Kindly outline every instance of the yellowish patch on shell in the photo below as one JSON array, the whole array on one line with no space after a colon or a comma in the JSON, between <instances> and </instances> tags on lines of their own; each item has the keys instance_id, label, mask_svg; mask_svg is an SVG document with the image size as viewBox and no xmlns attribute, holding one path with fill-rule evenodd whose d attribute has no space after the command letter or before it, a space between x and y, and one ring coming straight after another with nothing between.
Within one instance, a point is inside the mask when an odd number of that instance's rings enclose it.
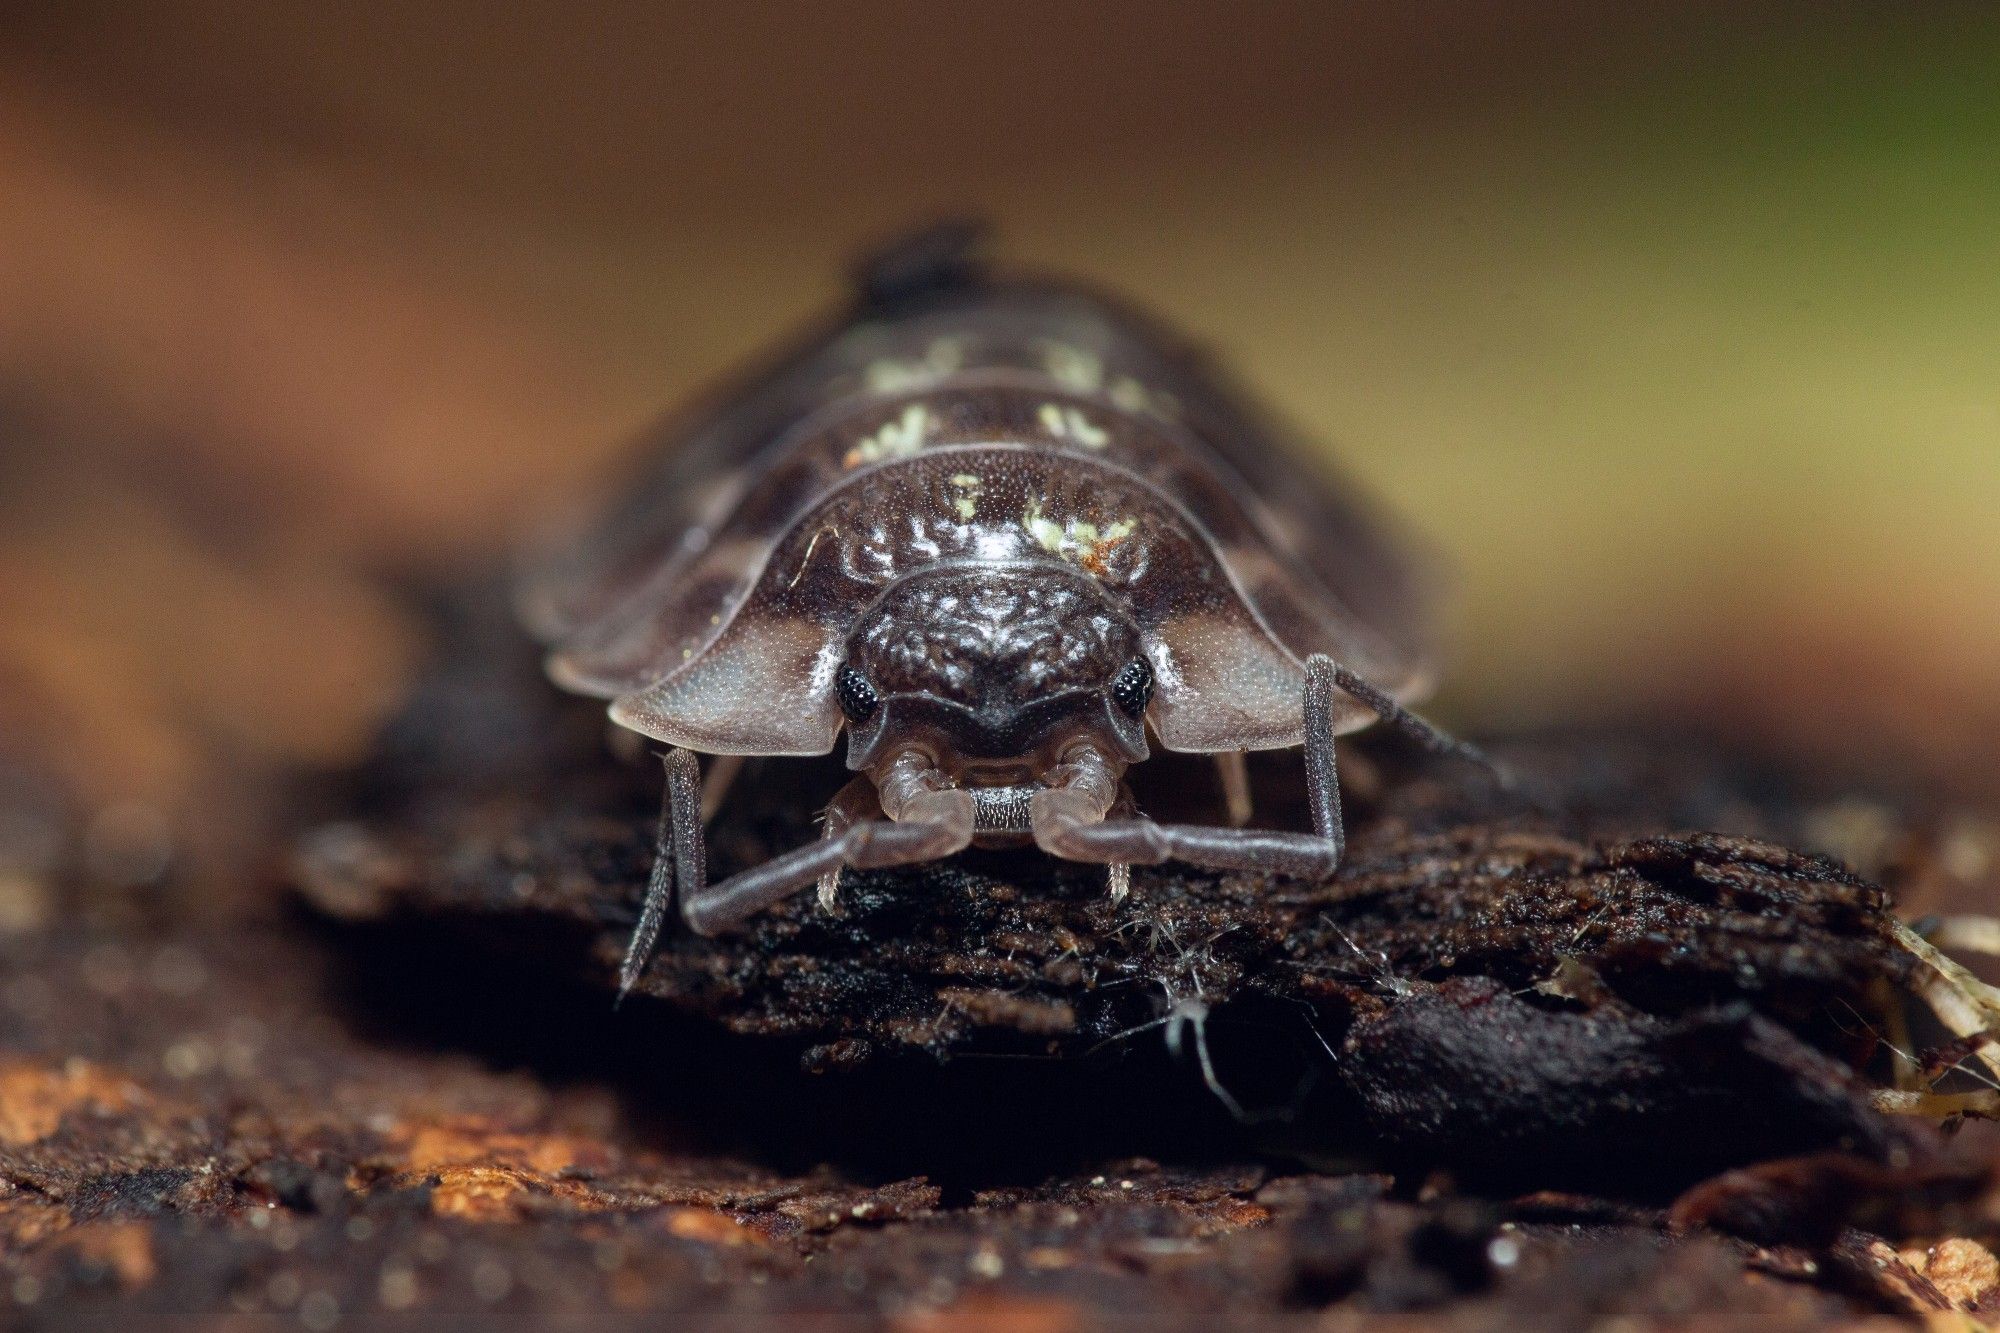
<instances>
[{"instance_id":1,"label":"yellowish patch on shell","mask_svg":"<svg viewBox=\"0 0 2000 1333\"><path fill-rule=\"evenodd\" d=\"M1066 390L1079 393L1095 393L1103 384L1104 368L1102 358L1093 352L1064 343L1046 341L1039 344L1044 369L1054 381Z\"/></svg>"},{"instance_id":2,"label":"yellowish patch on shell","mask_svg":"<svg viewBox=\"0 0 2000 1333\"><path fill-rule=\"evenodd\" d=\"M1134 533L1138 525L1136 518L1126 517L1103 526L1073 517L1059 523L1045 515L1039 499L1031 499L1022 517L1022 526L1042 548L1101 577L1106 571L1105 558L1111 550Z\"/></svg>"},{"instance_id":3,"label":"yellowish patch on shell","mask_svg":"<svg viewBox=\"0 0 2000 1333\"><path fill-rule=\"evenodd\" d=\"M1052 402L1042 404L1038 412L1038 420L1049 434L1059 439L1072 440L1086 448L1103 449L1109 441L1109 432L1095 422L1082 410L1073 406L1066 407Z\"/></svg>"},{"instance_id":4,"label":"yellowish patch on shell","mask_svg":"<svg viewBox=\"0 0 2000 1333\"><path fill-rule=\"evenodd\" d=\"M847 450L842 460L843 467L850 468L891 458L907 457L920 451L930 425L930 412L924 404L910 404L898 419L885 423L869 436Z\"/></svg>"},{"instance_id":5,"label":"yellowish patch on shell","mask_svg":"<svg viewBox=\"0 0 2000 1333\"><path fill-rule=\"evenodd\" d=\"M983 489L983 479L975 474L962 473L952 475L948 480L953 493L953 507L963 521L970 522L977 516L977 502Z\"/></svg>"},{"instance_id":6,"label":"yellowish patch on shell","mask_svg":"<svg viewBox=\"0 0 2000 1333\"><path fill-rule=\"evenodd\" d=\"M1180 403L1172 394L1152 388L1128 374L1108 375L1102 356L1094 352L1070 344L1053 341L1043 341L1037 344L1044 370L1056 384L1068 391L1080 394L1103 393L1118 410L1133 413L1148 413L1167 419L1178 419Z\"/></svg>"},{"instance_id":7,"label":"yellowish patch on shell","mask_svg":"<svg viewBox=\"0 0 2000 1333\"><path fill-rule=\"evenodd\" d=\"M1179 414L1179 401L1170 394L1149 388L1131 376L1118 376L1111 381L1106 390L1106 395L1115 406L1124 411L1136 413L1143 412L1170 419L1177 418Z\"/></svg>"},{"instance_id":8,"label":"yellowish patch on shell","mask_svg":"<svg viewBox=\"0 0 2000 1333\"><path fill-rule=\"evenodd\" d=\"M918 358L879 358L868 363L863 370L863 381L869 391L881 393L901 393L930 386L963 366L965 345L961 337L945 336L933 340Z\"/></svg>"}]
</instances>

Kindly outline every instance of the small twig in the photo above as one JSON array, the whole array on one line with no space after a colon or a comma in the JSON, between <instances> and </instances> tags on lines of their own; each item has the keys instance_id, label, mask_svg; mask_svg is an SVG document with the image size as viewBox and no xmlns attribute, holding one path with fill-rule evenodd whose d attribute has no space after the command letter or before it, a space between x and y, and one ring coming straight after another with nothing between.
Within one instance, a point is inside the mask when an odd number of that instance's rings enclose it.
<instances>
[{"instance_id":1,"label":"small twig","mask_svg":"<svg viewBox=\"0 0 2000 1333\"><path fill-rule=\"evenodd\" d=\"M1961 951L1989 956L2000 956L2000 918L1980 915L1957 915L1932 919L1920 933L1938 948Z\"/></svg>"},{"instance_id":2,"label":"small twig","mask_svg":"<svg viewBox=\"0 0 2000 1333\"><path fill-rule=\"evenodd\" d=\"M1868 1096L1874 1109L1884 1113L1942 1119L1954 1115L1976 1115L2000 1119L2000 1089L1983 1088L1957 1093L1941 1093L1925 1090L1877 1089Z\"/></svg>"},{"instance_id":3,"label":"small twig","mask_svg":"<svg viewBox=\"0 0 2000 1333\"><path fill-rule=\"evenodd\" d=\"M1905 923L1893 919L1890 929L1898 943L1930 968L1934 975L1915 989L1953 1035L1979 1041L1973 1053L1995 1074L2000 1076L2000 1055L1993 1050L1993 1042L2000 1031L2000 1001L1996 1001L1994 990L1947 956Z\"/></svg>"}]
</instances>

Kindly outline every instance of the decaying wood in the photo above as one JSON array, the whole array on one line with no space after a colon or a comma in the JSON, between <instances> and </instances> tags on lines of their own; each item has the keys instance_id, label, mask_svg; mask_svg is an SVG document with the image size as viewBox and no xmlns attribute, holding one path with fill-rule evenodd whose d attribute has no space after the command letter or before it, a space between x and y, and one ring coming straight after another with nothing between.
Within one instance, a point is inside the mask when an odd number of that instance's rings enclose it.
<instances>
[{"instance_id":1,"label":"decaying wood","mask_svg":"<svg viewBox=\"0 0 2000 1333\"><path fill-rule=\"evenodd\" d=\"M1819 807L1741 760L1653 741L1553 739L1502 746L1534 802L1375 746L1379 785L1352 801L1353 859L1324 889L1143 867L1115 905L1097 873L1008 852L846 882L838 916L801 898L732 941L671 940L629 1003L613 1009L616 965L644 877L655 770L606 756L601 723L470 632L351 788L331 793L285 860L289 907L199 923L88 898L0 940L0 1302L54 1324L98 1312L277 1311L313 1327L358 1327L390 1312L497 1311L579 1321L613 1311L701 1314L724 1326L807 1312L846 1326L1272 1326L1420 1310L1435 1327L1748 1317L1767 1327L1819 1327L1885 1315L1979 1316L2000 1307L1990 1130L1969 1044L1909 1005L1948 975L1902 937L1882 889L1799 845ZM822 770L753 763L713 830L716 858L742 865L808 835ZM1259 820L1298 816L1297 777L1282 764L1252 764ZM1198 766L1141 795L1161 808L1220 799Z\"/></svg>"}]
</instances>

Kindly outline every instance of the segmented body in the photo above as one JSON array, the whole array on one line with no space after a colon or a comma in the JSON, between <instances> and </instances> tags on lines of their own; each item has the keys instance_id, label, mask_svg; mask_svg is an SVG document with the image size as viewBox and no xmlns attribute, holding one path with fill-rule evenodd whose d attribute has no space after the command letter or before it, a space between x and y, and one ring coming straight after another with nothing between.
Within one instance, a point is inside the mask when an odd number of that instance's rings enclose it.
<instances>
[{"instance_id":1,"label":"segmented body","mask_svg":"<svg viewBox=\"0 0 2000 1333\"><path fill-rule=\"evenodd\" d=\"M571 689L620 700L616 716L636 729L704 752L817 753L832 748L839 721L826 696L841 629L897 579L938 562L1069 566L1113 589L1150 636L1160 692L1153 725L1168 748L1214 752L1298 743L1299 662L1319 651L1406 700L1429 685L1428 589L1422 565L1368 508L1247 414L1190 350L1130 312L1068 287L981 284L938 292L899 309L865 311L676 436L609 523L541 578L529 598L536 626L556 644L552 670ZM1373 716L1349 705L1342 728Z\"/></svg>"},{"instance_id":2,"label":"segmented body","mask_svg":"<svg viewBox=\"0 0 2000 1333\"><path fill-rule=\"evenodd\" d=\"M870 277L859 309L719 402L672 428L607 522L551 562L526 590L527 617L551 645L551 674L569 689L610 699L617 722L669 745L661 847L624 978L633 983L672 898L695 931L723 931L816 881L830 906L841 867L871 868L935 859L972 844L1031 840L1051 855L1107 865L1113 893L1126 892L1130 865L1178 858L1213 867L1322 878L1333 874L1343 848L1333 735L1381 717L1437 748L1454 744L1400 706L1429 683L1425 566L1358 500L1259 423L1188 346L1123 307L1068 285L980 280L954 260L927 273L895 260ZM845 730L854 780L828 805L824 839L711 886L706 879L695 755L825 754ZM1172 750L1219 753L1302 745L1313 832L1155 824L1138 811L1122 776L1156 741ZM1222 765L1234 810L1248 809L1239 760Z\"/></svg>"}]
</instances>

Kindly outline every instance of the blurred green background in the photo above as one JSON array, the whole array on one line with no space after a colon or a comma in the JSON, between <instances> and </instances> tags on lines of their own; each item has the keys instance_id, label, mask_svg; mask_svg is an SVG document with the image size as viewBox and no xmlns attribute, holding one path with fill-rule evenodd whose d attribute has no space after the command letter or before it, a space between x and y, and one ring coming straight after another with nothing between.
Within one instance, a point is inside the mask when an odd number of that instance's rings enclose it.
<instances>
[{"instance_id":1,"label":"blurred green background","mask_svg":"<svg viewBox=\"0 0 2000 1333\"><path fill-rule=\"evenodd\" d=\"M596 478L645 421L834 298L854 250L914 221L971 210L997 219L1002 257L1084 273L1135 295L1197 334L1457 558L1462 592L1443 714L1474 729L1611 715L1687 717L1810 754L1893 755L1947 781L1985 786L2000 710L2000 18L1992 4L797 4L331 5L164 0L14 8L0 34L0 413L0 727L83 789L177 806L277 765L336 763L357 753L425 650L394 581L490 563L526 519Z\"/></svg>"}]
</instances>

